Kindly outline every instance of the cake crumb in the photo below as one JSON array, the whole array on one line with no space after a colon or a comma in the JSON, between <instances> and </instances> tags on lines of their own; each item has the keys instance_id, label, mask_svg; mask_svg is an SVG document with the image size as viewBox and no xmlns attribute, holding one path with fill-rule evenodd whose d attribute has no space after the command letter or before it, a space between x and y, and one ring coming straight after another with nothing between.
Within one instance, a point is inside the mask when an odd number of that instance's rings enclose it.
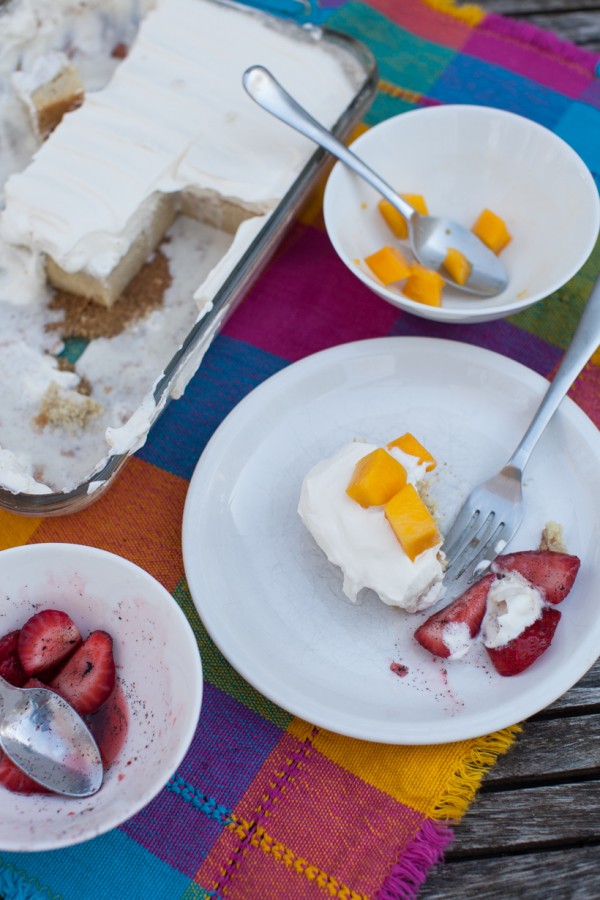
<instances>
[{"instance_id":1,"label":"cake crumb","mask_svg":"<svg viewBox=\"0 0 600 900\"><path fill-rule=\"evenodd\" d=\"M110 307L103 306L92 300L63 291L57 290L49 303L49 309L63 311L63 318L59 321L49 323L46 327L48 331L57 331L62 339L77 337L91 340L102 337L110 338L119 334L128 326L162 305L165 292L171 283L171 277L168 260L164 253L159 249L132 280L117 301Z\"/></svg>"},{"instance_id":2,"label":"cake crumb","mask_svg":"<svg viewBox=\"0 0 600 900\"><path fill-rule=\"evenodd\" d=\"M48 426L55 427L62 427L71 432L83 429L92 418L100 414L103 409L102 405L85 394L75 390L68 390L61 387L53 380L49 385L41 401L39 414L34 418L34 423L40 430Z\"/></svg>"},{"instance_id":3,"label":"cake crumb","mask_svg":"<svg viewBox=\"0 0 600 900\"><path fill-rule=\"evenodd\" d=\"M539 546L539 550L547 550L566 553L567 549L564 540L562 525L553 521L549 521L543 528Z\"/></svg>"}]
</instances>

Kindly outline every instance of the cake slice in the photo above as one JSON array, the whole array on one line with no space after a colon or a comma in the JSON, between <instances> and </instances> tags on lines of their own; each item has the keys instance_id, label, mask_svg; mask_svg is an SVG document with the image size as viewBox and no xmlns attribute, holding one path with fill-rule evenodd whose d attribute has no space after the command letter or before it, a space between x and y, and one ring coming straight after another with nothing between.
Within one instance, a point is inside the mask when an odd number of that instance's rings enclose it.
<instances>
[{"instance_id":1,"label":"cake slice","mask_svg":"<svg viewBox=\"0 0 600 900\"><path fill-rule=\"evenodd\" d=\"M344 446L332 456L320 462L309 471L302 484L298 512L304 524L320 548L331 562L342 570L344 593L351 602L356 602L362 589L374 590L385 604L401 608L411 613L431 606L439 600L443 592L444 557L441 551L442 538L435 528L413 554L414 545L410 538L411 526L406 518L399 526L389 511L392 500L395 514L407 488L411 507L429 463L390 444L385 448L357 441ZM404 485L395 467L384 459L387 454L404 470ZM423 501L419 498L418 517L422 519ZM408 545L403 539L403 534L409 537ZM369 468L368 457L375 461Z\"/></svg>"},{"instance_id":2,"label":"cake slice","mask_svg":"<svg viewBox=\"0 0 600 900\"><path fill-rule=\"evenodd\" d=\"M12 75L11 82L17 94L27 109L31 117L34 129L41 139L45 139L60 123L64 115L80 106L84 98L84 87L76 67L72 64L64 53L54 52L38 58L30 71L18 71Z\"/></svg>"}]
</instances>

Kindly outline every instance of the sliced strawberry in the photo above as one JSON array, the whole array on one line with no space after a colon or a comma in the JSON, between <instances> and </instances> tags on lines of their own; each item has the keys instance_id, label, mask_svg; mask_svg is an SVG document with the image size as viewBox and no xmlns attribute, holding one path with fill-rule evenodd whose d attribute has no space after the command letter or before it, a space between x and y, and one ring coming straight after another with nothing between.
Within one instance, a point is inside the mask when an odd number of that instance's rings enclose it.
<instances>
[{"instance_id":1,"label":"sliced strawberry","mask_svg":"<svg viewBox=\"0 0 600 900\"><path fill-rule=\"evenodd\" d=\"M81 643L81 636L78 628L69 616L64 612L52 609L46 609L32 616L25 624L21 630L19 641L19 656L25 673L30 676L49 669L66 659Z\"/></svg>"},{"instance_id":2,"label":"sliced strawberry","mask_svg":"<svg viewBox=\"0 0 600 900\"><path fill-rule=\"evenodd\" d=\"M22 686L26 679L26 675L21 664L18 653L19 638L20 630L15 630L4 635L0 640L0 676L10 683L18 687Z\"/></svg>"},{"instance_id":3,"label":"sliced strawberry","mask_svg":"<svg viewBox=\"0 0 600 900\"><path fill-rule=\"evenodd\" d=\"M93 631L49 684L49 688L55 690L71 704L82 716L95 712L109 696L115 684L115 667L112 649L112 639L109 634L103 631Z\"/></svg>"},{"instance_id":4,"label":"sliced strawberry","mask_svg":"<svg viewBox=\"0 0 600 900\"><path fill-rule=\"evenodd\" d=\"M0 784L12 792L24 793L28 794L33 793L48 793L47 789L30 778L6 755L0 751Z\"/></svg>"},{"instance_id":5,"label":"sliced strawberry","mask_svg":"<svg viewBox=\"0 0 600 900\"><path fill-rule=\"evenodd\" d=\"M459 597L441 610L431 616L416 630L414 637L424 648L436 656L447 658L451 652L450 648L444 643L444 629L449 625L467 625L471 638L475 637L479 631L486 611L487 596L492 583L496 580L496 576L490 573L482 578Z\"/></svg>"},{"instance_id":6,"label":"sliced strawberry","mask_svg":"<svg viewBox=\"0 0 600 900\"><path fill-rule=\"evenodd\" d=\"M524 551L498 556L492 566L493 571L502 574L515 570L535 587L539 589L547 602L554 604L560 603L569 593L577 575L580 565L580 559L576 556L564 553L547 550L541 551Z\"/></svg>"},{"instance_id":7,"label":"sliced strawberry","mask_svg":"<svg viewBox=\"0 0 600 900\"><path fill-rule=\"evenodd\" d=\"M494 666L499 673L504 676L510 676L518 674L530 666L550 645L561 616L561 612L551 607L544 607L540 617L524 630L518 636L499 648L486 648Z\"/></svg>"}]
</instances>

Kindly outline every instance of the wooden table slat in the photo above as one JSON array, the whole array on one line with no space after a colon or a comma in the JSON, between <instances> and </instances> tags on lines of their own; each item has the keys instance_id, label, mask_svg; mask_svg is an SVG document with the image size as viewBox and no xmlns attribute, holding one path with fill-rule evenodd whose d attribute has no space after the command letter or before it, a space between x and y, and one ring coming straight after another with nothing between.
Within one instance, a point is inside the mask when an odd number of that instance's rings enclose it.
<instances>
[{"instance_id":1,"label":"wooden table slat","mask_svg":"<svg viewBox=\"0 0 600 900\"><path fill-rule=\"evenodd\" d=\"M599 845L597 852L600 856L600 837L598 830L600 811L600 779L590 781L523 789L488 794L481 793L456 829L455 840L447 852L448 859L463 855L471 857L482 854L496 855L500 847L503 852L519 850L538 851L544 847L593 843ZM600 897L600 868L598 873Z\"/></svg>"},{"instance_id":2,"label":"wooden table slat","mask_svg":"<svg viewBox=\"0 0 600 900\"><path fill-rule=\"evenodd\" d=\"M530 782L547 780L570 779L600 774L600 713L586 716L573 716L542 720L529 720L509 753L501 757L487 775L484 784L489 787L497 787L507 782L524 781ZM600 809L597 816L600 821Z\"/></svg>"},{"instance_id":3,"label":"wooden table slat","mask_svg":"<svg viewBox=\"0 0 600 900\"><path fill-rule=\"evenodd\" d=\"M600 896L600 878L598 868L599 846L591 846L550 852L497 857L491 859L447 862L435 869L419 896L420 900L445 900L452 898L463 900L545 900L593 900Z\"/></svg>"}]
</instances>

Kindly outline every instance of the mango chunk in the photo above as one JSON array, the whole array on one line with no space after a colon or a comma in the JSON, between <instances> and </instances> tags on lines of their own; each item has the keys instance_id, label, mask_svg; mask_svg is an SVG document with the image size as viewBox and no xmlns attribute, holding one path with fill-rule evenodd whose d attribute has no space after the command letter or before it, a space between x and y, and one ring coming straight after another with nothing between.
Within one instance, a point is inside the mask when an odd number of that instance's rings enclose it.
<instances>
[{"instance_id":1,"label":"mango chunk","mask_svg":"<svg viewBox=\"0 0 600 900\"><path fill-rule=\"evenodd\" d=\"M417 457L419 463L425 463L427 472L431 471L436 468L437 463L435 459L427 449L410 433L406 433L387 444L387 448L397 447L404 452L412 456Z\"/></svg>"},{"instance_id":2,"label":"mango chunk","mask_svg":"<svg viewBox=\"0 0 600 900\"><path fill-rule=\"evenodd\" d=\"M349 496L363 507L380 506L384 504L406 485L407 479L406 471L400 462L393 457L384 449L378 448L359 460L354 469L352 477L346 491Z\"/></svg>"},{"instance_id":3,"label":"mango chunk","mask_svg":"<svg viewBox=\"0 0 600 900\"><path fill-rule=\"evenodd\" d=\"M437 545L441 540L436 524L415 488L410 484L407 484L384 505L384 513L405 553L413 561L421 553Z\"/></svg>"},{"instance_id":4,"label":"mango chunk","mask_svg":"<svg viewBox=\"0 0 600 900\"><path fill-rule=\"evenodd\" d=\"M393 234L400 239L406 239L408 236L408 229L406 220L401 214L389 201L383 199L378 202L379 210ZM426 202L422 195L414 194L402 194L401 196L423 215L428 215L428 210Z\"/></svg>"},{"instance_id":5,"label":"mango chunk","mask_svg":"<svg viewBox=\"0 0 600 900\"><path fill-rule=\"evenodd\" d=\"M391 246L385 246L378 251L365 258L365 262L378 279L386 286L395 282L400 281L408 277L411 271L410 265L400 250Z\"/></svg>"},{"instance_id":6,"label":"mango chunk","mask_svg":"<svg viewBox=\"0 0 600 900\"><path fill-rule=\"evenodd\" d=\"M472 265L462 252L454 248L448 248L443 264L444 268L457 284L462 285L466 284L472 269Z\"/></svg>"},{"instance_id":7,"label":"mango chunk","mask_svg":"<svg viewBox=\"0 0 600 900\"><path fill-rule=\"evenodd\" d=\"M410 299L431 306L441 306L444 281L442 277L436 272L416 263L411 266L411 272L402 289L402 293Z\"/></svg>"},{"instance_id":8,"label":"mango chunk","mask_svg":"<svg viewBox=\"0 0 600 900\"><path fill-rule=\"evenodd\" d=\"M474 234L495 253L499 254L510 241L511 237L503 220L489 209L484 209L471 229Z\"/></svg>"}]
</instances>

